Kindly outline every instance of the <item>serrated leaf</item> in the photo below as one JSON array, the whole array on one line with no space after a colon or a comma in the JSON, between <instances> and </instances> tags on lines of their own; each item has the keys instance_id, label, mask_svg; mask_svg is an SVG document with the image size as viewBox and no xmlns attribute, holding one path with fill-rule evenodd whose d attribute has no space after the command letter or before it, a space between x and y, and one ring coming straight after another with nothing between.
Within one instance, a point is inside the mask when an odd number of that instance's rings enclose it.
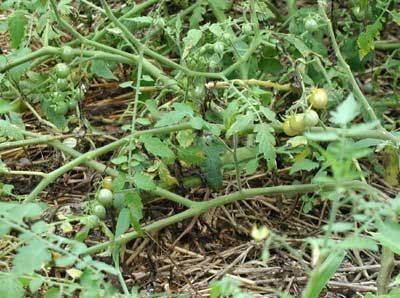
<instances>
[{"instance_id":1,"label":"serrated leaf","mask_svg":"<svg viewBox=\"0 0 400 298\"><path fill-rule=\"evenodd\" d=\"M191 48L197 45L197 44L200 40L202 36L202 31L198 29L192 29L190 30L189 30L185 38L183 38L183 40L185 48Z\"/></svg>"},{"instance_id":2,"label":"serrated leaf","mask_svg":"<svg viewBox=\"0 0 400 298\"><path fill-rule=\"evenodd\" d=\"M167 167L162 163L161 162L159 169L159 174L160 180L166 184L168 186L178 185L178 183L177 179L173 176L171 174Z\"/></svg>"},{"instance_id":3,"label":"serrated leaf","mask_svg":"<svg viewBox=\"0 0 400 298\"><path fill-rule=\"evenodd\" d=\"M12 139L16 140L20 140L23 139L23 135L21 131L17 126L10 123L9 121L0 119L0 137L3 136Z\"/></svg>"},{"instance_id":4,"label":"serrated leaf","mask_svg":"<svg viewBox=\"0 0 400 298\"><path fill-rule=\"evenodd\" d=\"M372 24L367 26L365 32L362 32L359 36L357 40L357 44L359 48L359 56L361 60L370 52L375 49L374 48L374 41L379 35L381 28L382 30L382 25L379 19L374 23Z\"/></svg>"},{"instance_id":5,"label":"serrated leaf","mask_svg":"<svg viewBox=\"0 0 400 298\"><path fill-rule=\"evenodd\" d=\"M43 242L39 240L33 239L26 245L21 247L17 250L17 254L13 261L13 266L14 264L13 270L17 275L28 274L32 274L35 270L39 270L44 265L51 260L51 255L47 247Z\"/></svg>"},{"instance_id":6,"label":"serrated leaf","mask_svg":"<svg viewBox=\"0 0 400 298\"><path fill-rule=\"evenodd\" d=\"M258 167L259 163L257 158L251 159L253 160L248 161L245 167L246 173L247 175L251 175L255 173Z\"/></svg>"},{"instance_id":7,"label":"serrated leaf","mask_svg":"<svg viewBox=\"0 0 400 298\"><path fill-rule=\"evenodd\" d=\"M201 166L202 170L205 174L205 177L208 185L214 190L219 190L222 186L223 182L222 169L221 171L222 166L221 162L220 155L224 150L220 145L212 143L212 144L203 144L203 150L206 156L206 158Z\"/></svg>"},{"instance_id":8,"label":"serrated leaf","mask_svg":"<svg viewBox=\"0 0 400 298\"><path fill-rule=\"evenodd\" d=\"M133 178L134 178L134 183L137 188L145 190L150 190L155 189L156 185L155 184L150 176L142 173L136 173Z\"/></svg>"},{"instance_id":9,"label":"serrated leaf","mask_svg":"<svg viewBox=\"0 0 400 298\"><path fill-rule=\"evenodd\" d=\"M203 21L203 16L206 12L205 8L201 5L198 5L193 11L192 16L190 19L190 29L197 28L198 28L200 22Z\"/></svg>"},{"instance_id":10,"label":"serrated leaf","mask_svg":"<svg viewBox=\"0 0 400 298\"><path fill-rule=\"evenodd\" d=\"M332 111L330 121L335 124L342 126L343 126L349 123L360 114L360 105L356 102L352 93L350 93L347 97L336 109L336 111Z\"/></svg>"},{"instance_id":11,"label":"serrated leaf","mask_svg":"<svg viewBox=\"0 0 400 298\"><path fill-rule=\"evenodd\" d=\"M397 254L400 254L400 224L397 223L392 221L386 221L381 224L378 228L378 232L377 233L373 233L373 238L374 238L379 241L382 245L388 248L392 251Z\"/></svg>"},{"instance_id":12,"label":"serrated leaf","mask_svg":"<svg viewBox=\"0 0 400 298\"><path fill-rule=\"evenodd\" d=\"M161 127L176 124L179 122L187 116L191 117L192 115L193 117L193 111L188 105L181 103L174 103L173 105L174 111L169 112L162 115L159 120L156 124L155 127Z\"/></svg>"},{"instance_id":13,"label":"serrated leaf","mask_svg":"<svg viewBox=\"0 0 400 298\"><path fill-rule=\"evenodd\" d=\"M189 130L183 130L178 132L176 136L177 139L179 144L182 148L188 148L194 141L194 135L192 130L188 129Z\"/></svg>"},{"instance_id":14,"label":"serrated leaf","mask_svg":"<svg viewBox=\"0 0 400 298\"><path fill-rule=\"evenodd\" d=\"M100 77L111 80L117 80L117 77L114 76L108 65L105 61L97 59L96 59L92 61L90 69L91 72Z\"/></svg>"},{"instance_id":15,"label":"serrated leaf","mask_svg":"<svg viewBox=\"0 0 400 298\"><path fill-rule=\"evenodd\" d=\"M226 133L226 137L228 138L234 135L235 134L242 132L249 128L253 124L254 120L253 116L251 115L239 115L236 119L234 123L230 126Z\"/></svg>"},{"instance_id":16,"label":"serrated leaf","mask_svg":"<svg viewBox=\"0 0 400 298\"><path fill-rule=\"evenodd\" d=\"M290 170L290 175L300 171L310 171L319 167L319 164L308 159L303 159L293 164Z\"/></svg>"},{"instance_id":17,"label":"serrated leaf","mask_svg":"<svg viewBox=\"0 0 400 298\"><path fill-rule=\"evenodd\" d=\"M272 134L274 130L273 129L273 128L266 124L260 124L255 127L255 131L257 132L256 137L256 141L259 145L258 147L259 153L263 154L264 157L267 162L268 168L270 170L276 167L276 157L275 144L276 144L274 135Z\"/></svg>"},{"instance_id":18,"label":"serrated leaf","mask_svg":"<svg viewBox=\"0 0 400 298\"><path fill-rule=\"evenodd\" d=\"M191 146L191 147L179 149L178 154L178 159L190 165L200 165L205 159L205 155L201 147L199 146Z\"/></svg>"},{"instance_id":19,"label":"serrated leaf","mask_svg":"<svg viewBox=\"0 0 400 298\"><path fill-rule=\"evenodd\" d=\"M137 232L141 233L140 220L142 219L143 215L142 213L143 207L142 199L141 198L137 192L131 192L126 194L126 202L128 209L129 207L131 222L133 226Z\"/></svg>"},{"instance_id":20,"label":"serrated leaf","mask_svg":"<svg viewBox=\"0 0 400 298\"><path fill-rule=\"evenodd\" d=\"M23 11L19 10L17 10L11 15L7 19L9 31L11 39L11 47L14 48L18 48L21 42L24 37L27 23L27 20Z\"/></svg>"},{"instance_id":21,"label":"serrated leaf","mask_svg":"<svg viewBox=\"0 0 400 298\"><path fill-rule=\"evenodd\" d=\"M152 136L144 135L140 137L140 141L142 141L146 150L150 153L156 156L170 160L175 158L175 155L173 151L162 141L158 138Z\"/></svg>"}]
</instances>

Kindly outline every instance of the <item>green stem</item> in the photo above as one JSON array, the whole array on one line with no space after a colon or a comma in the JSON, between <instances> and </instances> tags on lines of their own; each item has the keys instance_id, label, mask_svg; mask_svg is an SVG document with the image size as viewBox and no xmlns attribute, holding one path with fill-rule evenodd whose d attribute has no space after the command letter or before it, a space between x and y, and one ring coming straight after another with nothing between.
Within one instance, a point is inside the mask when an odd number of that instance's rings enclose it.
<instances>
[{"instance_id":1,"label":"green stem","mask_svg":"<svg viewBox=\"0 0 400 298\"><path fill-rule=\"evenodd\" d=\"M240 191L226 195L224 195L208 201L203 201L197 202L194 206L187 210L177 214L157 221L143 227L142 230L147 232L151 232L159 230L165 227L184 220L191 217L198 216L213 208L235 202L236 201L248 199L257 196L262 196L282 195L307 193L311 192L332 190L338 186L337 184L305 184L301 185L289 185L275 186L263 188L244 189ZM124 243L139 237L141 235L136 232L130 232L120 236L112 241L108 241L91 247L82 252L82 255L93 254L106 249L113 243ZM341 187L348 187L354 189L365 189L364 183L357 181L351 181L340 184Z\"/></svg>"},{"instance_id":2,"label":"green stem","mask_svg":"<svg viewBox=\"0 0 400 298\"><path fill-rule=\"evenodd\" d=\"M40 193L43 190L51 183L53 182L59 177L68 171L81 164L90 162L95 158L106 153L116 149L128 143L131 137L132 136L128 136L108 144L104 146L93 151L90 151L83 154L59 168L48 174L32 191L28 196L24 202L27 202L34 200ZM132 137L137 137L141 135L150 134L161 134L168 133L191 128L190 124L180 124L178 125L135 132ZM59 142L58 146L63 147L68 147ZM51 144L55 142L51 142Z\"/></svg>"},{"instance_id":3,"label":"green stem","mask_svg":"<svg viewBox=\"0 0 400 298\"><path fill-rule=\"evenodd\" d=\"M54 1L55 0L51 0L50 2L58 22L69 32L76 38L80 40L84 44L103 50L107 52L122 56L131 60L137 65L139 63L140 57L137 55L131 54L120 50L86 38L75 30L71 25L61 18L57 10L57 7ZM178 85L176 81L168 76L161 70L155 66L146 59L143 59L143 68L153 77L163 82L166 86L170 87L176 91L180 91Z\"/></svg>"},{"instance_id":4,"label":"green stem","mask_svg":"<svg viewBox=\"0 0 400 298\"><path fill-rule=\"evenodd\" d=\"M388 248L383 246L382 248L381 265L377 280L377 294L380 295L384 295L388 293L390 281L391 281L391 277L394 267L394 253Z\"/></svg>"},{"instance_id":5,"label":"green stem","mask_svg":"<svg viewBox=\"0 0 400 298\"><path fill-rule=\"evenodd\" d=\"M380 50L395 50L400 48L400 42L392 41L376 41L374 44L374 48Z\"/></svg>"},{"instance_id":6,"label":"green stem","mask_svg":"<svg viewBox=\"0 0 400 298\"><path fill-rule=\"evenodd\" d=\"M367 99L363 94L356 81L349 66L346 62L342 55L339 47L337 43L331 22L327 15L325 11L325 7L326 3L321 0L319 0L319 9L327 25L328 29L328 34L331 40L334 51L339 63L342 67L346 73L349 79L355 96L359 100L369 116L370 120L378 120L374 110L373 109Z\"/></svg>"}]
</instances>

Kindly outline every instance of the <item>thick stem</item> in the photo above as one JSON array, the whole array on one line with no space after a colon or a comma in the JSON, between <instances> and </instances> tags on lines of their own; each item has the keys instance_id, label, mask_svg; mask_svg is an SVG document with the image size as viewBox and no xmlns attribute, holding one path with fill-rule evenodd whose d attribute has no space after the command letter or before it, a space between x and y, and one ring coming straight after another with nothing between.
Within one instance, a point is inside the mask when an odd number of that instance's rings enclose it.
<instances>
[{"instance_id":1,"label":"thick stem","mask_svg":"<svg viewBox=\"0 0 400 298\"><path fill-rule=\"evenodd\" d=\"M113 142L95 150L87 152L83 154L59 168L48 174L33 190L28 196L24 202L28 202L34 200L40 193L43 190L51 183L53 182L59 177L68 171L81 164L86 163L101 155L116 149L128 143L131 137L137 137L141 135L150 134L162 134L191 128L190 124L181 124L168 127L159 128L136 132L129 136ZM62 144L63 147L68 147L66 146Z\"/></svg>"},{"instance_id":2,"label":"thick stem","mask_svg":"<svg viewBox=\"0 0 400 298\"><path fill-rule=\"evenodd\" d=\"M241 191L218 197L208 201L198 201L194 206L187 210L177 214L157 221L143 227L142 230L148 232L153 232L175 223L179 222L191 217L198 216L213 208L235 202L236 201L247 199L257 196L297 194L320 191L324 191L331 190L339 186L335 184L305 184L301 185L291 185L275 186L263 188L244 189ZM135 231L124 234L112 241L108 241L91 247L82 252L82 254L93 254L106 249L114 243L124 243L139 237L141 235ZM346 187L354 189L365 189L364 183L357 181L350 181L339 185L342 187Z\"/></svg>"},{"instance_id":3,"label":"thick stem","mask_svg":"<svg viewBox=\"0 0 400 298\"><path fill-rule=\"evenodd\" d=\"M389 285L394 267L394 254L390 249L386 247L382 247L381 266L377 280L377 294L380 295L384 295L388 293Z\"/></svg>"}]
</instances>

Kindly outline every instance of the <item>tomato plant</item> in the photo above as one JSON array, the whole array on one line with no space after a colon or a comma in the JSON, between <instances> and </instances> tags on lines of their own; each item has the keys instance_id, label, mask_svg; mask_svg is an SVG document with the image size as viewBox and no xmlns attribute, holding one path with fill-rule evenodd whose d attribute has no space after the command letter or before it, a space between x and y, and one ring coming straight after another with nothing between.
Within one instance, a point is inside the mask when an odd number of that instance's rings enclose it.
<instances>
[{"instance_id":1,"label":"tomato plant","mask_svg":"<svg viewBox=\"0 0 400 298\"><path fill-rule=\"evenodd\" d=\"M0 297L127 297L156 296L264 297L274 295L293 297L399 297L396 256L399 252L400 168L399 101L400 53L398 0L358 1L258 1L254 0L142 1L8 1L0 3L0 210L1 252Z\"/></svg>"}]
</instances>

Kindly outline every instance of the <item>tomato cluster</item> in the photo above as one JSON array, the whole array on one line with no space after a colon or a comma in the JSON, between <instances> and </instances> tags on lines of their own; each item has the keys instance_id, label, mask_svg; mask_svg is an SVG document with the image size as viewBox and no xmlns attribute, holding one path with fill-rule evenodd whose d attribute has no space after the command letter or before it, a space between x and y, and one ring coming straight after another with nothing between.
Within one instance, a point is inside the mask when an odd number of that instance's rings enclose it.
<instances>
[{"instance_id":1,"label":"tomato cluster","mask_svg":"<svg viewBox=\"0 0 400 298\"><path fill-rule=\"evenodd\" d=\"M295 136L303 133L307 128L312 127L318 125L319 121L319 115L314 109L318 110L322 110L326 108L328 101L328 95L325 89L321 88L316 88L312 90L308 100L310 107L307 111L303 113L293 114L286 118L283 123L282 128L285 134L289 136Z\"/></svg>"}]
</instances>

